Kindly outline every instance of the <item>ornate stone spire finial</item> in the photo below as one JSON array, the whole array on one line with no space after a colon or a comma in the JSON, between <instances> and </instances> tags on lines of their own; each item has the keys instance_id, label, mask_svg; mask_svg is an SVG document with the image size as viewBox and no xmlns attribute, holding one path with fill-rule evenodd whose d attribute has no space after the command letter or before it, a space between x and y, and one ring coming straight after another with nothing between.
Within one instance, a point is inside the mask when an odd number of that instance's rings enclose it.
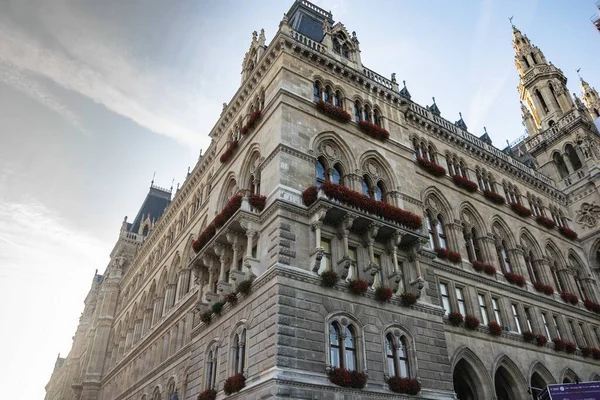
<instances>
[{"instance_id":1,"label":"ornate stone spire finial","mask_svg":"<svg viewBox=\"0 0 600 400\"><path fill-rule=\"evenodd\" d=\"M252 42L256 42L257 40L258 35L257 31L253 31L252 36Z\"/></svg>"},{"instance_id":2,"label":"ornate stone spire finial","mask_svg":"<svg viewBox=\"0 0 600 400\"><path fill-rule=\"evenodd\" d=\"M391 79L392 83L396 83L397 82L396 79L396 73L392 73L391 75Z\"/></svg>"}]
</instances>

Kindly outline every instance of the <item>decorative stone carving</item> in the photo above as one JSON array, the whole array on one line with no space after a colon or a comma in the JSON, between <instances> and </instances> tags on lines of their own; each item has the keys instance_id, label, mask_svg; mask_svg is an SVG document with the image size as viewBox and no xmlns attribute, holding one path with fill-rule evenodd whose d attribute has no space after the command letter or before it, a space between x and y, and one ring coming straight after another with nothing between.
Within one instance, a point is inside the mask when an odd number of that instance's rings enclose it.
<instances>
[{"instance_id":1,"label":"decorative stone carving","mask_svg":"<svg viewBox=\"0 0 600 400\"><path fill-rule=\"evenodd\" d=\"M600 218L600 206L593 203L582 203L580 209L576 211L576 222L581 225L585 228L592 228L596 226L598 218Z\"/></svg>"}]
</instances>

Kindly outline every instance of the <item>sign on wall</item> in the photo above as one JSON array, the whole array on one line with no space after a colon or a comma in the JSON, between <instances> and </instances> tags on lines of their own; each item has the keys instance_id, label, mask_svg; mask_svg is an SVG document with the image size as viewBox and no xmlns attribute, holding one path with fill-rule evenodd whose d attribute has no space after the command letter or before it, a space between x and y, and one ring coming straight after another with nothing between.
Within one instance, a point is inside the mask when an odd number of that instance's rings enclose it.
<instances>
[{"instance_id":1,"label":"sign on wall","mask_svg":"<svg viewBox=\"0 0 600 400\"><path fill-rule=\"evenodd\" d=\"M545 390L541 392L538 398L540 400L600 400L600 382L583 382L579 383L559 384L548 385Z\"/></svg>"}]
</instances>

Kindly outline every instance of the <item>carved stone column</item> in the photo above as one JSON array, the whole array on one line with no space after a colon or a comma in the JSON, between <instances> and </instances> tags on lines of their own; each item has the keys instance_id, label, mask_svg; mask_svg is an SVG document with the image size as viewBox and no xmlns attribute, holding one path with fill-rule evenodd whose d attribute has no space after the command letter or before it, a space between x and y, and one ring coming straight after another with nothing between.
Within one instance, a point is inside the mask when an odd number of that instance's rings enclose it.
<instances>
[{"instance_id":1,"label":"carved stone column","mask_svg":"<svg viewBox=\"0 0 600 400\"><path fill-rule=\"evenodd\" d=\"M167 313L172 307L174 304L175 297L176 285L175 283L170 283L167 285L166 292L164 302L164 304L163 315Z\"/></svg>"},{"instance_id":2,"label":"carved stone column","mask_svg":"<svg viewBox=\"0 0 600 400\"><path fill-rule=\"evenodd\" d=\"M455 249L460 252L462 259L468 259L468 255L464 246L460 246L461 243L463 243L463 233L462 226L460 222L461 221L457 221L453 223L446 223L446 229L448 233L449 239L447 246L450 250Z\"/></svg>"},{"instance_id":3,"label":"carved stone column","mask_svg":"<svg viewBox=\"0 0 600 400\"><path fill-rule=\"evenodd\" d=\"M540 275L540 278L544 284L553 286L553 279L551 278L551 274L550 267L547 261L547 260L543 259L534 260L533 263Z\"/></svg>"},{"instance_id":4,"label":"carved stone column","mask_svg":"<svg viewBox=\"0 0 600 400\"><path fill-rule=\"evenodd\" d=\"M140 339L142 331L142 319L137 319L134 325L133 336L133 343L135 343Z\"/></svg>"},{"instance_id":5,"label":"carved stone column","mask_svg":"<svg viewBox=\"0 0 600 400\"><path fill-rule=\"evenodd\" d=\"M178 292L176 300L177 301L182 298L186 295L189 289L190 283L191 272L188 268L181 270L179 273L178 288Z\"/></svg>"},{"instance_id":6,"label":"carved stone column","mask_svg":"<svg viewBox=\"0 0 600 400\"><path fill-rule=\"evenodd\" d=\"M388 253L392 259L393 271L392 275L389 277L392 278L393 277L396 284L396 292L398 295L404 292L405 290L403 271L401 271L398 261L398 246L400 245L402 238L405 234L401 231L395 231L389 240L388 245Z\"/></svg>"},{"instance_id":7,"label":"carved stone column","mask_svg":"<svg viewBox=\"0 0 600 400\"><path fill-rule=\"evenodd\" d=\"M489 264L493 265L497 271L503 271L499 263L496 247L496 242L494 238L490 236L482 236L480 241L482 250L485 255L485 259L487 260Z\"/></svg>"},{"instance_id":8,"label":"carved stone column","mask_svg":"<svg viewBox=\"0 0 600 400\"><path fill-rule=\"evenodd\" d=\"M146 308L143 315L142 330L142 335L144 335L150 329L152 322L152 315L153 309L151 308Z\"/></svg>"},{"instance_id":9,"label":"carved stone column","mask_svg":"<svg viewBox=\"0 0 600 400\"><path fill-rule=\"evenodd\" d=\"M589 277L585 278L582 278L580 281L583 286L584 286L586 294L589 296L589 300L598 303L598 294L596 291L596 284L593 278Z\"/></svg>"},{"instance_id":10,"label":"carved stone column","mask_svg":"<svg viewBox=\"0 0 600 400\"><path fill-rule=\"evenodd\" d=\"M381 286L381 280L379 274L381 267L375 263L374 248L374 244L379 228L379 224L371 223L365 231L364 236L364 241L365 245L368 249L369 259L369 263L365 266L364 271L369 273L373 276L372 285L375 289Z\"/></svg>"},{"instance_id":11,"label":"carved stone column","mask_svg":"<svg viewBox=\"0 0 600 400\"><path fill-rule=\"evenodd\" d=\"M523 249L519 247L508 249L508 255L509 259L513 272L518 274L524 277L528 276L528 273L523 273L523 269L525 265L524 253Z\"/></svg>"},{"instance_id":12,"label":"carved stone column","mask_svg":"<svg viewBox=\"0 0 600 400\"><path fill-rule=\"evenodd\" d=\"M219 258L220 265L219 266L219 277L217 289L219 293L223 294L227 294L231 292L232 285L227 281L226 277L226 273L231 263L231 260L229 248L223 245L216 245L214 248L215 252Z\"/></svg>"},{"instance_id":13,"label":"carved stone column","mask_svg":"<svg viewBox=\"0 0 600 400\"><path fill-rule=\"evenodd\" d=\"M315 238L313 250L311 252L310 257L310 264L312 267L312 271L316 273L319 270L324 250L321 246L321 231L326 214L329 207L321 207L317 209L310 219L310 224L311 228L315 233ZM319 188L319 195L321 196L323 192Z\"/></svg>"},{"instance_id":14,"label":"carved stone column","mask_svg":"<svg viewBox=\"0 0 600 400\"><path fill-rule=\"evenodd\" d=\"M338 270L341 271L341 278L349 281L357 277L356 264L356 260L352 259L349 255L348 239L352 225L357 216L348 213L342 219L338 227L338 238L342 239L343 245L343 257L338 263Z\"/></svg>"},{"instance_id":15,"label":"carved stone column","mask_svg":"<svg viewBox=\"0 0 600 400\"><path fill-rule=\"evenodd\" d=\"M164 298L159 296L154 299L153 314L152 321L152 325L154 325L159 321L163 314L163 304Z\"/></svg>"}]
</instances>

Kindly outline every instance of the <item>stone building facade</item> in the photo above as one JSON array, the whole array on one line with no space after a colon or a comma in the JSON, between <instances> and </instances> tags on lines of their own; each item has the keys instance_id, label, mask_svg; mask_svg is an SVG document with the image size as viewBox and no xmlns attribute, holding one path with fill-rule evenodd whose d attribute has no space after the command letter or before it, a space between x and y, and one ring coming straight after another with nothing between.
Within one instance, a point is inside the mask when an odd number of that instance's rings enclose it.
<instances>
[{"instance_id":1,"label":"stone building facade","mask_svg":"<svg viewBox=\"0 0 600 400\"><path fill-rule=\"evenodd\" d=\"M600 107L598 93L582 80L583 100L569 94L564 74L514 26L513 34L523 119L529 134L503 150L494 147L488 135L471 135L464 120L447 121L436 104L424 107L413 102L406 86L371 71L362 64L359 39L327 12L306 1L297 0L285 14L271 43L256 31L243 61L241 84L210 133L213 142L171 200L171 192L153 186L133 223L124 221L105 273L95 275L69 356L57 359L45 399L195 399L214 387L218 398L227 398L223 386L239 373L245 376L245 387L230 398L356 399L385 398L460 399L532 399L548 383L600 380L600 313L598 280L600 276L600 137L593 123ZM335 367L362 372L369 377L364 388L336 386L330 379ZM399 394L390 390L390 382L421 385L418 394ZM329 288L322 283L333 271L340 279ZM348 290L367 281L366 292L357 295ZM350 383L360 387L360 374L353 374Z\"/></svg>"}]
</instances>

